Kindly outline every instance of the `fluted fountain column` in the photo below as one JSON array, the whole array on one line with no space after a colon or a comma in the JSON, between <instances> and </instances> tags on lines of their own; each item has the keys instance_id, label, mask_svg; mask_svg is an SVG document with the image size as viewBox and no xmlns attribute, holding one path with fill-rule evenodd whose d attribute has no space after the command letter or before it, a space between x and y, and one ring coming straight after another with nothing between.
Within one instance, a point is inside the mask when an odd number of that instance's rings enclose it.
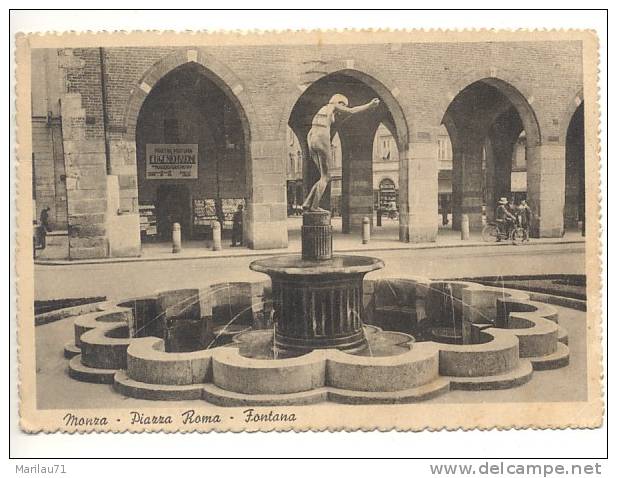
<instances>
[{"instance_id":1,"label":"fluted fountain column","mask_svg":"<svg viewBox=\"0 0 617 478\"><path fill-rule=\"evenodd\" d=\"M252 270L268 274L272 281L272 294L276 325L274 340L277 348L292 355L296 355L323 348L334 348L350 351L360 350L367 346L363 328L363 278L366 273L384 267L382 260L369 257L332 255L332 229L329 211L306 211L303 216L302 239L302 256L281 256L255 261L250 266Z\"/></svg>"}]
</instances>

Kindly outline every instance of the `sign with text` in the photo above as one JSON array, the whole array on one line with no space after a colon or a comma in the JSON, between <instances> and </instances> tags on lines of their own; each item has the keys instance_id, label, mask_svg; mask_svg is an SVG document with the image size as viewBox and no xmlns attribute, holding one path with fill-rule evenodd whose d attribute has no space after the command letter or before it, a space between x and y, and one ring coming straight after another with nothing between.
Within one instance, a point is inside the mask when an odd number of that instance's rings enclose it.
<instances>
[{"instance_id":1,"label":"sign with text","mask_svg":"<svg viewBox=\"0 0 617 478\"><path fill-rule=\"evenodd\" d=\"M198 144L146 144L146 179L198 179Z\"/></svg>"}]
</instances>

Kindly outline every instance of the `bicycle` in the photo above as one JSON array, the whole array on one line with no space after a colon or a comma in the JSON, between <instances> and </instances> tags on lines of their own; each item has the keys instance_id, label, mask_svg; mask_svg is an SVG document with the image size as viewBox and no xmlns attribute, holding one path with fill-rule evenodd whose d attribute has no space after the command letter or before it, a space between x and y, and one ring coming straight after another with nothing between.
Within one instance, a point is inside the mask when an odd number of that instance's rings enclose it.
<instances>
[{"instance_id":1,"label":"bicycle","mask_svg":"<svg viewBox=\"0 0 617 478\"><path fill-rule=\"evenodd\" d=\"M517 220L517 222L508 233L502 230L499 223L495 222L490 222L485 225L482 231L482 237L485 242L491 242L492 238L496 242L503 240L511 240L514 245L519 245L529 240L527 229L520 225L520 220Z\"/></svg>"}]
</instances>

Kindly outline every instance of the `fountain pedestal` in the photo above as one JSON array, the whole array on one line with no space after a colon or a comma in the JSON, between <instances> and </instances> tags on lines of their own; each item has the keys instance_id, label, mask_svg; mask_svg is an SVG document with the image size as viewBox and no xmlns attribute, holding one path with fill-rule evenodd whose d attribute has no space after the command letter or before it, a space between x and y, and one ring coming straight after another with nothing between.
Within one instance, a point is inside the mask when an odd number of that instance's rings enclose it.
<instances>
[{"instance_id":1,"label":"fountain pedestal","mask_svg":"<svg viewBox=\"0 0 617 478\"><path fill-rule=\"evenodd\" d=\"M366 273L385 267L381 260L372 257L332 255L332 228L330 224L330 214L326 211L304 213L302 235L302 256L281 256L255 261L250 265L250 269L270 275L272 282L272 295L276 326L274 339L276 347L290 354L300 354L323 348L335 348L348 351L362 350L367 344L363 328L363 278Z\"/></svg>"},{"instance_id":2,"label":"fountain pedestal","mask_svg":"<svg viewBox=\"0 0 617 478\"><path fill-rule=\"evenodd\" d=\"M326 211L307 211L302 214L303 222L301 235L302 245L302 259L311 261L332 259L332 230L330 213Z\"/></svg>"}]
</instances>

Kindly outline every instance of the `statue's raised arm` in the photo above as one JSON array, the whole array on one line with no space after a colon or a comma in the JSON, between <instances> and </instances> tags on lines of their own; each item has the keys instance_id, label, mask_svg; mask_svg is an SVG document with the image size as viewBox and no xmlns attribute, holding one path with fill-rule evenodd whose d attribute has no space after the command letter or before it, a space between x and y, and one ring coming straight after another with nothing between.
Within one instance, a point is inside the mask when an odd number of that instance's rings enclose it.
<instances>
[{"instance_id":1,"label":"statue's raised arm","mask_svg":"<svg viewBox=\"0 0 617 478\"><path fill-rule=\"evenodd\" d=\"M380 100L377 98L373 98L369 103L351 108L343 104L335 104L334 106L336 113L341 113L345 115L351 115L363 112L372 109L376 108L380 104Z\"/></svg>"},{"instance_id":2,"label":"statue's raised arm","mask_svg":"<svg viewBox=\"0 0 617 478\"><path fill-rule=\"evenodd\" d=\"M347 98L341 94L334 94L328 104L323 106L313 118L311 128L307 137L310 157L316 165L320 173L320 178L312 187L303 204L303 210L318 211L323 210L318 206L328 184L331 180L330 171L332 167L331 138L331 127L337 120L337 116L348 117L352 115L376 108L380 103L379 99L375 98L366 104L354 107L349 107Z\"/></svg>"}]
</instances>

